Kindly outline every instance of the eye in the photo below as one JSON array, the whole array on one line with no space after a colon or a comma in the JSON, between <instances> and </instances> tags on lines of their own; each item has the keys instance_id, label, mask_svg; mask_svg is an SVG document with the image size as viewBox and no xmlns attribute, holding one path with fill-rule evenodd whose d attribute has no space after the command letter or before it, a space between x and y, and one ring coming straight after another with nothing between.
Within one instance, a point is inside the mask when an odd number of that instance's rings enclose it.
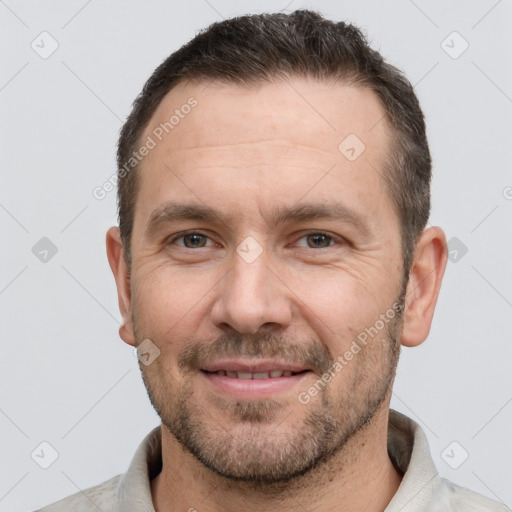
<instances>
[{"instance_id":1,"label":"eye","mask_svg":"<svg viewBox=\"0 0 512 512\"><path fill-rule=\"evenodd\" d=\"M306 235L301 238L300 241L305 240L306 245L298 243L298 245L303 247L307 247L311 248L318 249L326 248L333 245L336 245L336 241L333 236L323 232L314 232Z\"/></svg>"},{"instance_id":2,"label":"eye","mask_svg":"<svg viewBox=\"0 0 512 512\"><path fill-rule=\"evenodd\" d=\"M169 240L169 244L175 244L179 246L191 249L206 247L209 239L206 235L196 232L191 232L187 233L183 233L176 236ZM181 240L184 243L176 243Z\"/></svg>"}]
</instances>

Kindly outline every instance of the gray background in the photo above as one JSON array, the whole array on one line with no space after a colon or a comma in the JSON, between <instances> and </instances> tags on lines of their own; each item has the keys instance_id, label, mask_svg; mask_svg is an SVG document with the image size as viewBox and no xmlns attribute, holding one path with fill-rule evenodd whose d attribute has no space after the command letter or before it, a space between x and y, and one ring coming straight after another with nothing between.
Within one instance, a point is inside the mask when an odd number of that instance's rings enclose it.
<instances>
[{"instance_id":1,"label":"gray background","mask_svg":"<svg viewBox=\"0 0 512 512\"><path fill-rule=\"evenodd\" d=\"M18 512L34 509L124 472L140 440L159 422L147 398L132 349L118 338L119 319L115 288L105 254L104 237L106 229L115 223L115 191L100 202L91 193L115 172L115 147L118 131L142 85L154 68L166 57L211 22L242 13L313 8L332 18L351 20L364 29L376 48L404 71L415 86L426 115L434 166L432 223L445 229L452 253L429 340L419 348L403 350L392 406L417 420L427 433L436 465L443 476L511 506L512 396L510 361L512 354L512 244L511 231L512 209L511 137L512 127L512 0L452 1L274 1L191 0L187 3L156 1L32 1L0 0L0 50L1 160L0 215L2 242L0 273L0 303L2 331L0 366L0 511ZM53 461L48 442L59 454L48 470L40 467ZM42 237L47 237L58 250L54 254ZM52 55L45 56L56 40L58 47Z\"/></svg>"}]
</instances>

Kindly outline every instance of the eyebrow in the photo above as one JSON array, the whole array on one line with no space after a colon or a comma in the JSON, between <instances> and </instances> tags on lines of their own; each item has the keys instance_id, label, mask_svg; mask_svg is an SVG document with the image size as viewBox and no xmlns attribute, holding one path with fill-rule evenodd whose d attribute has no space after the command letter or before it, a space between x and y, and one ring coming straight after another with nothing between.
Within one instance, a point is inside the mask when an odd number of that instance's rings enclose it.
<instances>
[{"instance_id":1,"label":"eyebrow","mask_svg":"<svg viewBox=\"0 0 512 512\"><path fill-rule=\"evenodd\" d=\"M343 221L351 224L365 235L370 235L372 231L369 221L363 214L341 203L303 203L287 207L275 207L266 217L266 223L272 228L280 224L322 219ZM232 215L226 216L211 207L202 204L192 203L182 203L171 201L163 204L152 213L146 225L146 233L150 235L156 232L163 225L177 221L190 220L229 225L237 217Z\"/></svg>"},{"instance_id":2,"label":"eyebrow","mask_svg":"<svg viewBox=\"0 0 512 512\"><path fill-rule=\"evenodd\" d=\"M151 234L157 231L163 225L173 222L184 220L194 220L212 223L224 223L226 220L218 213L213 209L207 206L193 203L188 203L166 202L155 210L151 215L146 225L146 233Z\"/></svg>"},{"instance_id":3,"label":"eyebrow","mask_svg":"<svg viewBox=\"0 0 512 512\"><path fill-rule=\"evenodd\" d=\"M297 222L320 219L345 221L353 225L366 235L371 233L370 223L364 215L349 207L341 203L337 202L335 203L304 203L292 206L291 208L277 208L273 210L271 215L272 225L290 222Z\"/></svg>"}]
</instances>

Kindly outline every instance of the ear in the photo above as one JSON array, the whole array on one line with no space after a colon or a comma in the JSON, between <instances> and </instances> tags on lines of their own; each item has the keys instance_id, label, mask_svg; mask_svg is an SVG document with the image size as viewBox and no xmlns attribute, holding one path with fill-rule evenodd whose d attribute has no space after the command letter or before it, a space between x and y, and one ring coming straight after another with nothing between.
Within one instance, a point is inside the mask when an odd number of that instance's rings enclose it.
<instances>
[{"instance_id":1,"label":"ear","mask_svg":"<svg viewBox=\"0 0 512 512\"><path fill-rule=\"evenodd\" d=\"M120 337L129 345L135 346L135 337L132 322L131 293L130 274L126 262L124 248L118 227L111 227L106 234L106 246L108 261L116 282L119 308L122 316L122 324L119 330Z\"/></svg>"},{"instance_id":2,"label":"ear","mask_svg":"<svg viewBox=\"0 0 512 512\"><path fill-rule=\"evenodd\" d=\"M424 231L417 243L406 292L403 329L401 339L402 345L411 347L420 345L427 337L430 331L433 316L447 262L448 251L447 250L445 233L438 227L431 227Z\"/></svg>"}]
</instances>

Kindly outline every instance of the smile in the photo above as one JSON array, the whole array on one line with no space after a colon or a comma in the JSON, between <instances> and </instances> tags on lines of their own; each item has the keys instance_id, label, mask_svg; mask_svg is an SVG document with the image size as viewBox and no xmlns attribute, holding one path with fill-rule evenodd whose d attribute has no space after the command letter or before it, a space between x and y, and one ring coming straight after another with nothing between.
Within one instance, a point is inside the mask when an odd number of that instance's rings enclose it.
<instances>
[{"instance_id":1,"label":"smile","mask_svg":"<svg viewBox=\"0 0 512 512\"><path fill-rule=\"evenodd\" d=\"M219 370L215 372L205 372L207 373L211 373L222 376L226 376L230 378L246 380L259 380L279 378L284 377L289 377L309 370L305 370L298 372L293 372L289 370L278 370L274 370L262 372L247 372L237 371Z\"/></svg>"},{"instance_id":2,"label":"smile","mask_svg":"<svg viewBox=\"0 0 512 512\"><path fill-rule=\"evenodd\" d=\"M238 399L267 399L275 397L293 389L312 371L302 366L273 360L224 360L208 364L198 373L204 378L203 382L211 390L222 395Z\"/></svg>"}]
</instances>

